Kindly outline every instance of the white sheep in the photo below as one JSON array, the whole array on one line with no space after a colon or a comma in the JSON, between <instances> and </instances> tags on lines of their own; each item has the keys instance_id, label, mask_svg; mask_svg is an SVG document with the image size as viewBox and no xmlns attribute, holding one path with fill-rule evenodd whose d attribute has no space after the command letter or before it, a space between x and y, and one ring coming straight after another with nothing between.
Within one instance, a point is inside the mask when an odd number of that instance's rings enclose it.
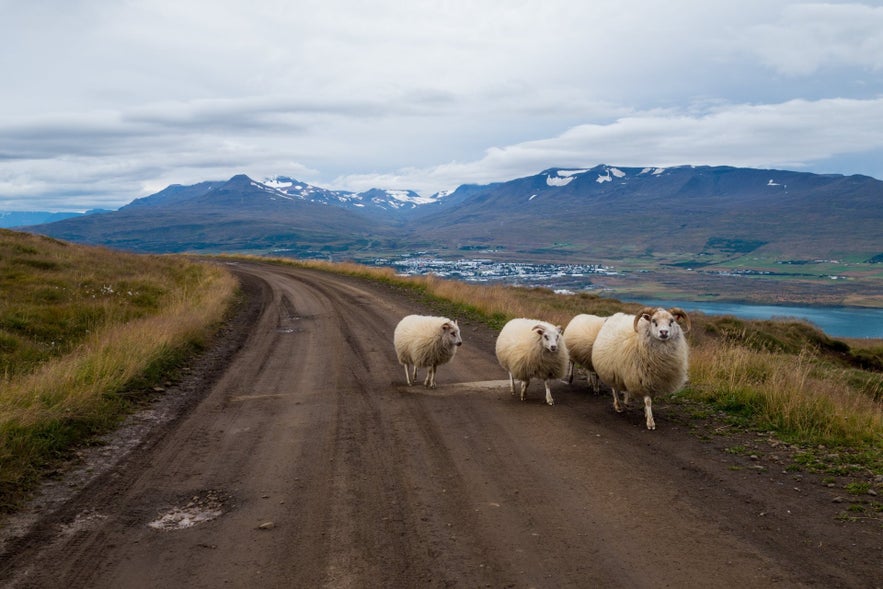
<instances>
[{"instance_id":1,"label":"white sheep","mask_svg":"<svg viewBox=\"0 0 883 589\"><path fill-rule=\"evenodd\" d=\"M609 385L613 391L614 409L618 412L624 411L618 397L618 392L624 393L623 403L628 404L630 394L643 396L647 429L656 429L652 411L652 396L672 393L681 388L687 380L688 358L688 345L684 334L689 332L691 324L689 317L683 310L646 307L636 315L618 313L608 318L597 335L592 351L592 363L601 380Z\"/></svg>"},{"instance_id":2,"label":"white sheep","mask_svg":"<svg viewBox=\"0 0 883 589\"><path fill-rule=\"evenodd\" d=\"M442 317L418 315L408 315L399 322L394 331L394 345L399 363L404 365L407 382L409 386L416 382L418 366L429 368L423 385L429 388L436 389L436 372L438 366L451 360L462 343L460 331L457 321Z\"/></svg>"},{"instance_id":3,"label":"white sheep","mask_svg":"<svg viewBox=\"0 0 883 589\"><path fill-rule=\"evenodd\" d=\"M550 388L550 379L564 377L569 357L562 335L561 328L546 322L527 318L511 319L502 329L496 341L496 356L501 366L509 373L510 391L515 394L515 379L521 380L520 400L525 400L526 390L532 377L545 380L546 403L553 406L554 402Z\"/></svg>"},{"instance_id":4,"label":"white sheep","mask_svg":"<svg viewBox=\"0 0 883 589\"><path fill-rule=\"evenodd\" d=\"M607 318L588 314L578 314L571 319L564 331L564 339L570 358L567 374L568 383L573 383L575 364L586 368L588 381L596 394L600 389L600 382L592 363L592 351L595 340L599 331Z\"/></svg>"}]
</instances>

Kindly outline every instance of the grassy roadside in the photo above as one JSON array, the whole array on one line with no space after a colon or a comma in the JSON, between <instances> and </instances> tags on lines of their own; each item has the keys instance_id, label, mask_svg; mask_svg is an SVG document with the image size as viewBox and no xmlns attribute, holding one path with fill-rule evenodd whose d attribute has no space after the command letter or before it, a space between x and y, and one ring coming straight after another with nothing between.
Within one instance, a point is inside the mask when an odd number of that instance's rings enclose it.
<instances>
[{"instance_id":1,"label":"grassy roadside","mask_svg":"<svg viewBox=\"0 0 883 589\"><path fill-rule=\"evenodd\" d=\"M708 416L712 410L730 424L760 432L771 432L784 442L800 448L805 462L818 470L871 478L883 475L883 340L849 341L834 340L807 323L796 321L752 321L698 314L692 315L690 383L668 400L673 403L691 404L704 408L697 413ZM281 263L363 277L406 288L442 306L448 315L481 322L498 330L510 317L531 316L564 325L578 312L606 316L618 311L635 312L641 306L588 294L558 295L547 289L476 285L440 279L434 276L400 277L392 269L354 264L282 260Z\"/></svg>"},{"instance_id":2,"label":"grassy roadside","mask_svg":"<svg viewBox=\"0 0 883 589\"><path fill-rule=\"evenodd\" d=\"M40 236L0 230L0 435L0 511L12 509L34 485L48 465L64 457L72 446L116 426L121 418L139 402L139 392L171 370L188 354L199 348L226 313L236 289L236 280L218 266L196 263L177 257L131 255L104 249L73 245Z\"/></svg>"}]
</instances>

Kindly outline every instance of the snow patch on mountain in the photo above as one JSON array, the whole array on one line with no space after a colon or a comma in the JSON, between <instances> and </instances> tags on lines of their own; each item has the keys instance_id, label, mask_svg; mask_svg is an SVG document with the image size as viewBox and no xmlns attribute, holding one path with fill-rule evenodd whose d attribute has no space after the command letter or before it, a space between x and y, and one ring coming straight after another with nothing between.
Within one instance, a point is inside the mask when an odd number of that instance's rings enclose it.
<instances>
[{"instance_id":1,"label":"snow patch on mountain","mask_svg":"<svg viewBox=\"0 0 883 589\"><path fill-rule=\"evenodd\" d=\"M600 183L609 182L613 181L614 178L621 179L627 177L627 173L618 168L612 167L604 167L604 173L599 173L597 179L596 177L596 182Z\"/></svg>"},{"instance_id":2,"label":"snow patch on mountain","mask_svg":"<svg viewBox=\"0 0 883 589\"><path fill-rule=\"evenodd\" d=\"M554 173L547 174L546 180L547 186L555 186L559 187L568 185L577 175L587 172L587 169L564 169L560 170L555 170Z\"/></svg>"},{"instance_id":3,"label":"snow patch on mountain","mask_svg":"<svg viewBox=\"0 0 883 589\"><path fill-rule=\"evenodd\" d=\"M387 190L385 191L392 201L408 204L420 205L432 203L435 199L431 197L422 197L418 194L412 191L404 190Z\"/></svg>"},{"instance_id":4,"label":"snow patch on mountain","mask_svg":"<svg viewBox=\"0 0 883 589\"><path fill-rule=\"evenodd\" d=\"M278 177L270 178L264 181L263 184L272 188L283 190L294 186L294 182L289 179L281 179ZM296 186L295 189L301 189L301 186Z\"/></svg>"},{"instance_id":5,"label":"snow patch on mountain","mask_svg":"<svg viewBox=\"0 0 883 589\"><path fill-rule=\"evenodd\" d=\"M283 191L273 187L266 185L267 184L252 181L251 185L265 192L269 193L275 197L276 196L289 200L292 200L292 197Z\"/></svg>"},{"instance_id":6,"label":"snow patch on mountain","mask_svg":"<svg viewBox=\"0 0 883 589\"><path fill-rule=\"evenodd\" d=\"M550 186L558 186L556 187L565 186L573 180L573 176L565 177L557 177L547 176L546 183Z\"/></svg>"}]
</instances>

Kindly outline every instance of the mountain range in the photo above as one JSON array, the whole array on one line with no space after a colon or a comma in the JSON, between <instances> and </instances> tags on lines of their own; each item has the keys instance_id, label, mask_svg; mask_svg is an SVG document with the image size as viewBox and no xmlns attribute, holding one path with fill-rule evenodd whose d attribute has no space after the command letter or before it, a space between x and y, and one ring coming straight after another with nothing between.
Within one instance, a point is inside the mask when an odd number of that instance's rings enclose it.
<instances>
[{"instance_id":1,"label":"mountain range","mask_svg":"<svg viewBox=\"0 0 883 589\"><path fill-rule=\"evenodd\" d=\"M883 261L883 182L874 178L719 166L680 166L668 168L636 168L603 165L584 169L551 168L532 176L485 185L462 185L452 192L423 197L413 191L376 189L361 193L324 189L282 175L258 181L241 174L224 181L208 181L188 186L174 185L115 210L28 226L26 230L74 242L103 245L138 252L243 252L360 259L365 257L426 250L443 255L485 255L514 259L591 261L647 256L700 261L754 255L785 259L848 258L857 261Z\"/></svg>"}]
</instances>

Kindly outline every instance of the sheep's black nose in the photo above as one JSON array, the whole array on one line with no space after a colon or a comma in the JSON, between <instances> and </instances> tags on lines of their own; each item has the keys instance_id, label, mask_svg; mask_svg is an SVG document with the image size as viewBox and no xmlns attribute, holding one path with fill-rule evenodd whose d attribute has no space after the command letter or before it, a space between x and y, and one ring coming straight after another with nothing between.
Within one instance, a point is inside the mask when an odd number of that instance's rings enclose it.
<instances>
[{"instance_id":1,"label":"sheep's black nose","mask_svg":"<svg viewBox=\"0 0 883 589\"><path fill-rule=\"evenodd\" d=\"M456 342L457 347L458 346L461 346L462 344L462 342Z\"/></svg>"}]
</instances>

